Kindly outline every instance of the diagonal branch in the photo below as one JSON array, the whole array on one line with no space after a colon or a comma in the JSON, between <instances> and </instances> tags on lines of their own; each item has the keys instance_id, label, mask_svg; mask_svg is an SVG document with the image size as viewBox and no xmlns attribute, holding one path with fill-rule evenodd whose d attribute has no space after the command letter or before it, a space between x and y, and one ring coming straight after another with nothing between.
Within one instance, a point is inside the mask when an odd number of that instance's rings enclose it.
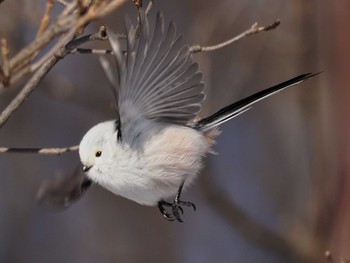
<instances>
[{"instance_id":1,"label":"diagonal branch","mask_svg":"<svg viewBox=\"0 0 350 263\"><path fill-rule=\"evenodd\" d=\"M0 52L2 64L1 68L1 76L0 81L2 81L5 85L9 83L10 79L10 75L9 56L9 49L7 44L7 40L4 38L3 37L0 41Z\"/></svg>"},{"instance_id":2,"label":"diagonal branch","mask_svg":"<svg viewBox=\"0 0 350 263\"><path fill-rule=\"evenodd\" d=\"M37 86L44 77L59 60L60 57L56 56L53 56L52 58L45 62L45 63L38 71L37 70L23 88L17 95L3 111L1 112L0 117L0 128L5 124L10 117L15 111L25 100Z\"/></svg>"},{"instance_id":3,"label":"diagonal branch","mask_svg":"<svg viewBox=\"0 0 350 263\"><path fill-rule=\"evenodd\" d=\"M39 36L45 32L47 28L48 27L51 20L51 12L54 6L54 0L48 0L46 5L46 9L43 17L41 21L41 23L39 29L37 33L37 36Z\"/></svg>"},{"instance_id":4,"label":"diagonal branch","mask_svg":"<svg viewBox=\"0 0 350 263\"><path fill-rule=\"evenodd\" d=\"M4 90L5 87L13 85L16 82L29 73L33 73L46 61L57 52L60 47L57 44L41 57L40 62L35 63L35 67L30 65L40 52L56 38L59 36L63 36L67 42L81 33L88 23L99 18L103 17L122 5L127 0L107 0L91 1L91 3L87 5L87 1L73 1L65 6L65 7L61 14L57 16L56 21L49 26L49 16L52 0L48 0L48 7L44 16L42 24L42 29L39 29L40 34L35 39L12 58L9 61L10 82L8 83L4 82L0 83L0 92ZM58 42L63 42L62 39Z\"/></svg>"},{"instance_id":5,"label":"diagonal branch","mask_svg":"<svg viewBox=\"0 0 350 263\"><path fill-rule=\"evenodd\" d=\"M65 48L65 44L70 41L75 37L76 33L80 31L91 21L109 13L126 1L127 0L119 0L103 1L101 0L89 9L86 14L78 18L74 15L67 18L70 22L68 23L64 23L64 27L60 23L52 25L61 33L67 32L57 44L41 59L39 64L35 64L39 67L31 70L35 73L32 76L22 89L3 111L0 115L0 128L5 124L10 117L15 111L20 106L57 62L70 52ZM29 59L32 59L32 55L36 53L39 50L36 44L37 42L35 41L17 55L14 59L10 61L10 67L13 69L24 63ZM41 34L39 38L46 37L52 38L58 35L55 30L49 28ZM40 42L42 46L47 45L47 41ZM71 27L67 26L71 25ZM12 61L12 68L11 66Z\"/></svg>"}]
</instances>

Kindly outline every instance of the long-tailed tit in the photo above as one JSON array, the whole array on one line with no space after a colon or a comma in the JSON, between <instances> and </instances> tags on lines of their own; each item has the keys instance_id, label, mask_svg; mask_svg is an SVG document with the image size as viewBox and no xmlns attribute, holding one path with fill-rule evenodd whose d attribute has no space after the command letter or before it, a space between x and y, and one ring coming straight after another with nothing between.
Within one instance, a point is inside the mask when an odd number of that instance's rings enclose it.
<instances>
[{"instance_id":1,"label":"long-tailed tit","mask_svg":"<svg viewBox=\"0 0 350 263\"><path fill-rule=\"evenodd\" d=\"M87 178L83 180L75 180L79 186L74 188L78 193L70 196L77 197L89 186L91 181L98 183L115 194L147 206L157 206L164 217L169 220L182 221L183 206L196 208L192 202L181 201L181 191L194 181L203 166L203 158L209 153L218 133L218 126L250 109L253 104L289 87L295 85L315 75L310 73L301 75L257 93L225 107L207 118L199 119L197 115L201 108L201 103L204 99L202 73L198 71L198 64L193 62L189 47L183 43L183 37L177 34L173 22L165 29L163 14L158 13L154 27L150 28L148 17L140 10L140 31L136 32L138 27L127 22L126 52L122 50L120 42L114 34L108 32L108 37L113 50L117 68L116 73L106 61L102 63L108 77L114 86L114 93L117 104L117 119L100 123L90 129L81 141L79 152L84 172Z\"/></svg>"}]
</instances>

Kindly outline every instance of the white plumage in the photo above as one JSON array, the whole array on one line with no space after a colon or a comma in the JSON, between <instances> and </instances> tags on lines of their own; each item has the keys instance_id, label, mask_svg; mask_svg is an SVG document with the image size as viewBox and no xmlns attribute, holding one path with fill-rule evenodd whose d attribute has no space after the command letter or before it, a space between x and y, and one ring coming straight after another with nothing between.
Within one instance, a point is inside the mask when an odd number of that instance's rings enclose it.
<instances>
[{"instance_id":1,"label":"white plumage","mask_svg":"<svg viewBox=\"0 0 350 263\"><path fill-rule=\"evenodd\" d=\"M91 167L87 174L89 178L116 194L124 197L143 205L155 206L161 200L174 197L180 185L185 180L185 187L192 182L198 174L202 166L202 158L209 150L211 145L211 141L199 131L185 126L159 124L152 121L148 121L150 126L160 126L156 128L154 127L144 128L151 136L142 143L142 147L131 147L126 143L116 143L117 139L117 132L115 129L115 121L111 121L100 123L89 130L82 140L80 146L80 156L84 165ZM94 155L97 151L103 152L99 158ZM158 132L153 133L154 130L158 130Z\"/></svg>"}]
</instances>

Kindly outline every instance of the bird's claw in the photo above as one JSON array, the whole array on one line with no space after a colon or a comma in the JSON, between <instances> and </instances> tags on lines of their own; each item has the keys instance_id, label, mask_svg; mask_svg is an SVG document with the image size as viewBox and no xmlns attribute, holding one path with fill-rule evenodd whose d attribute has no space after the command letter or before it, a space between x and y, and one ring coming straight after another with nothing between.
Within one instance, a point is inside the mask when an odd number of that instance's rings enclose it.
<instances>
[{"instance_id":1,"label":"bird's claw","mask_svg":"<svg viewBox=\"0 0 350 263\"><path fill-rule=\"evenodd\" d=\"M195 212L196 210L196 205L194 203L186 201L178 201L178 204L181 209L183 211L181 207L180 206L180 205L183 206L192 207Z\"/></svg>"},{"instance_id":2,"label":"bird's claw","mask_svg":"<svg viewBox=\"0 0 350 263\"><path fill-rule=\"evenodd\" d=\"M170 203L165 201L161 201L158 203L158 207L160 211L164 218L170 221L174 221L175 219L179 222L183 222L183 220L181 216L182 214L183 216L184 211L182 206L191 207L196 211L196 207L194 203L185 201L180 201L182 200L175 199L173 203ZM171 213L167 212L164 206L171 207Z\"/></svg>"},{"instance_id":3,"label":"bird's claw","mask_svg":"<svg viewBox=\"0 0 350 263\"><path fill-rule=\"evenodd\" d=\"M164 206L168 206L172 204L169 203L164 201L160 201L159 203L158 201L158 208L161 213L165 219L167 219L169 221L174 221L174 220L173 216L169 213L168 213L164 207Z\"/></svg>"},{"instance_id":4,"label":"bird's claw","mask_svg":"<svg viewBox=\"0 0 350 263\"><path fill-rule=\"evenodd\" d=\"M162 213L163 217L169 221L174 221L174 220L173 216L169 213L165 211L166 212Z\"/></svg>"}]
</instances>

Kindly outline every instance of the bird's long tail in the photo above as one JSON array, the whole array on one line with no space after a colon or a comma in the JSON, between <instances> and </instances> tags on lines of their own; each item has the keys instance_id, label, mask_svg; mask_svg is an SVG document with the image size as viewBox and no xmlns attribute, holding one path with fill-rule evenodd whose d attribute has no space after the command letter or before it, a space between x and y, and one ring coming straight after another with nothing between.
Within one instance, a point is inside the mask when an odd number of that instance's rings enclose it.
<instances>
[{"instance_id":1,"label":"bird's long tail","mask_svg":"<svg viewBox=\"0 0 350 263\"><path fill-rule=\"evenodd\" d=\"M306 73L308 74L303 74L286 81L274 86L261 91L257 93L240 100L234 103L223 108L214 114L206 118L202 119L194 125L194 128L198 129L202 131L206 131L216 127L229 120L243 113L251 108L257 102L277 93L278 92L288 88L296 85L302 82L307 79L319 74L321 73Z\"/></svg>"}]
</instances>

